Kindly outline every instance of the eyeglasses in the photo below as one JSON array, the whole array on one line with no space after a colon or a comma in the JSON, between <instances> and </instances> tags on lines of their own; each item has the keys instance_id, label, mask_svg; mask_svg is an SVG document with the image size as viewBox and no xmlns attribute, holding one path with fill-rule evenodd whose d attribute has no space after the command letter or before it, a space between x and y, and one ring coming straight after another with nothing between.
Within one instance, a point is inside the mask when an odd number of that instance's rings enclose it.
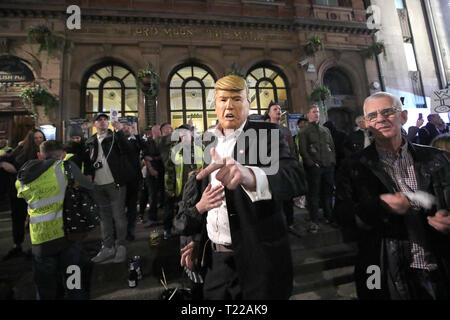
<instances>
[{"instance_id":1,"label":"eyeglasses","mask_svg":"<svg viewBox=\"0 0 450 320\"><path fill-rule=\"evenodd\" d=\"M364 118L368 121L372 122L376 120L378 115L378 113L384 118L388 118L388 117L393 115L396 113L402 111L397 108L393 107L391 107L382 110L378 112L379 111L372 112L366 115L365 116Z\"/></svg>"}]
</instances>

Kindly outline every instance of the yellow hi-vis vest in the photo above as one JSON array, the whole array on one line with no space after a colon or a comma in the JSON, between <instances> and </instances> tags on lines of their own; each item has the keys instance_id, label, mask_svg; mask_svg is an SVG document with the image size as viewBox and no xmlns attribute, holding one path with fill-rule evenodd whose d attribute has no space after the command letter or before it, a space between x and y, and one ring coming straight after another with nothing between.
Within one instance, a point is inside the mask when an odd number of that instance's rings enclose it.
<instances>
[{"instance_id":1,"label":"yellow hi-vis vest","mask_svg":"<svg viewBox=\"0 0 450 320\"><path fill-rule=\"evenodd\" d=\"M12 150L12 148L8 146L3 147L5 148L0 149L0 155L4 154L11 150Z\"/></svg>"},{"instance_id":2,"label":"yellow hi-vis vest","mask_svg":"<svg viewBox=\"0 0 450 320\"><path fill-rule=\"evenodd\" d=\"M30 235L32 244L36 245L64 237L63 222L63 204L67 181L64 173L63 160L58 160L48 169L35 180L27 184L23 184L17 179L16 186L19 198L24 198L28 204L28 213L30 217Z\"/></svg>"},{"instance_id":3,"label":"yellow hi-vis vest","mask_svg":"<svg viewBox=\"0 0 450 320\"><path fill-rule=\"evenodd\" d=\"M183 157L181 153L182 149L175 155L175 161L176 183L176 190L175 194L176 196L180 196L182 192L183 184ZM201 159L203 160L203 151L201 147L194 145L194 159L190 159L195 161L195 159L199 157L201 154ZM203 165L203 161L202 162L195 164L197 165L197 169L200 169Z\"/></svg>"}]
</instances>

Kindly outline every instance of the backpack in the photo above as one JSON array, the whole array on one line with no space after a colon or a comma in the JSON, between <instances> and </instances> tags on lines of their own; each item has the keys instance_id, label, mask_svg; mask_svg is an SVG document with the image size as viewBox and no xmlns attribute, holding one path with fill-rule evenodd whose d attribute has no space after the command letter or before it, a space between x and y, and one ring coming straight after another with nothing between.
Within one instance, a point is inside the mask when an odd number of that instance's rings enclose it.
<instances>
[{"instance_id":1,"label":"backpack","mask_svg":"<svg viewBox=\"0 0 450 320\"><path fill-rule=\"evenodd\" d=\"M67 235L74 234L81 234L86 233L98 226L100 222L99 209L98 205L87 190L77 186L76 187L70 163L66 161L64 163L65 173L68 180L68 184L66 189L63 207L63 222L64 230Z\"/></svg>"}]
</instances>

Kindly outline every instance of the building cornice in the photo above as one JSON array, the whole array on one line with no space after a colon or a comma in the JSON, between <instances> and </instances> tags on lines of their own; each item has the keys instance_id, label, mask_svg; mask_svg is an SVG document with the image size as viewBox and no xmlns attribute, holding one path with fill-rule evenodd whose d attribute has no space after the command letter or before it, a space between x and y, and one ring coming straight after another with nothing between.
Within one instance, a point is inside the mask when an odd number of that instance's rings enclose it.
<instances>
[{"instance_id":1,"label":"building cornice","mask_svg":"<svg viewBox=\"0 0 450 320\"><path fill-rule=\"evenodd\" d=\"M367 28L366 24L361 22L321 19L301 17L287 18L263 17L236 16L221 14L212 14L208 15L196 13L188 13L148 11L126 9L116 10L110 9L82 8L82 22L106 24L110 23L125 24L151 24L211 26L224 27L235 27L255 29L262 29L280 31L312 31L371 35L378 30ZM36 18L55 19L64 21L68 16L64 8L42 9L31 6L25 9L18 6L0 4L0 18Z\"/></svg>"}]
</instances>

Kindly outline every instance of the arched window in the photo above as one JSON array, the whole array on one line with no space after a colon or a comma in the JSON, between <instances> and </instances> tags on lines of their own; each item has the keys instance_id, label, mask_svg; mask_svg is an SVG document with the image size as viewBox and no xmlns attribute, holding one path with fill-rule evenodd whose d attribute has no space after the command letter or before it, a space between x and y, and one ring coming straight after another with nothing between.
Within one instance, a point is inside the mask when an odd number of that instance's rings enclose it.
<instances>
[{"instance_id":1,"label":"arched window","mask_svg":"<svg viewBox=\"0 0 450 320\"><path fill-rule=\"evenodd\" d=\"M350 79L344 71L337 67L332 67L325 72L323 81L324 85L329 88L333 96L340 95L353 95L353 91L352 84Z\"/></svg>"},{"instance_id":2,"label":"arched window","mask_svg":"<svg viewBox=\"0 0 450 320\"><path fill-rule=\"evenodd\" d=\"M250 114L264 114L269 106L271 102L278 102L283 110L287 110L288 108L287 87L284 75L280 71L273 67L265 66L256 66L248 72L246 79L249 86L250 106Z\"/></svg>"},{"instance_id":3,"label":"arched window","mask_svg":"<svg viewBox=\"0 0 450 320\"><path fill-rule=\"evenodd\" d=\"M215 78L213 74L203 66L190 64L176 67L169 78L169 118L172 126L175 128L183 124L192 121L192 125L202 132L212 125L216 124L217 118L214 107L214 90Z\"/></svg>"},{"instance_id":4,"label":"arched window","mask_svg":"<svg viewBox=\"0 0 450 320\"><path fill-rule=\"evenodd\" d=\"M134 75L126 66L114 63L106 63L92 68L86 75L83 85L84 116L91 119L95 113L102 112L108 113L111 109L119 111L120 116L138 116L138 94L136 86L136 80Z\"/></svg>"}]
</instances>

